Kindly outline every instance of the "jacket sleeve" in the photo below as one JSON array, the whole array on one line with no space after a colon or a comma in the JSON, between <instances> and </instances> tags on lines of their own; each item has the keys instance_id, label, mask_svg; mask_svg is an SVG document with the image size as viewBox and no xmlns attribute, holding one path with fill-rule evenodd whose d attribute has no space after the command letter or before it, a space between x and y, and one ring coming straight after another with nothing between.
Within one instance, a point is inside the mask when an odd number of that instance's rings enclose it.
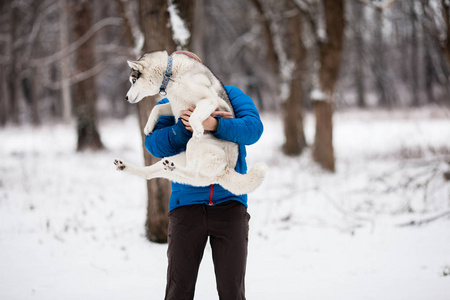
<instances>
[{"instance_id":1,"label":"jacket sleeve","mask_svg":"<svg viewBox=\"0 0 450 300\"><path fill-rule=\"evenodd\" d=\"M151 134L145 136L145 147L154 157L161 158L176 155L186 150L186 145L192 135L184 126L181 121L175 122L175 118L171 116L161 116L155 126L155 128ZM158 104L168 103L168 99L163 99Z\"/></svg>"},{"instance_id":2,"label":"jacket sleeve","mask_svg":"<svg viewBox=\"0 0 450 300\"><path fill-rule=\"evenodd\" d=\"M239 88L232 86L225 86L235 113L235 118L231 119L227 119L218 117L218 121L219 121L217 130L214 134L217 138L245 145L250 145L257 142L261 136L263 131L263 126L258 112L251 98L242 92Z\"/></svg>"}]
</instances>

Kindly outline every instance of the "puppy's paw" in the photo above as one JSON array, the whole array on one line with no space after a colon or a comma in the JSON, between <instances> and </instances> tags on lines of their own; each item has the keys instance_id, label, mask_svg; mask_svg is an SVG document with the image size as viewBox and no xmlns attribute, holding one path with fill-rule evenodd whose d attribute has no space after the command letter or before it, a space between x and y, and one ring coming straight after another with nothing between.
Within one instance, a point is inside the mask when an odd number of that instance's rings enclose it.
<instances>
[{"instance_id":1,"label":"puppy's paw","mask_svg":"<svg viewBox=\"0 0 450 300\"><path fill-rule=\"evenodd\" d=\"M145 135L149 135L151 132L152 134L152 132L154 128L154 126L148 125L144 128L144 133Z\"/></svg>"},{"instance_id":2,"label":"puppy's paw","mask_svg":"<svg viewBox=\"0 0 450 300\"><path fill-rule=\"evenodd\" d=\"M165 160L163 161L164 169L165 170L173 171L175 170L175 166L173 162L168 161L170 160Z\"/></svg>"},{"instance_id":3,"label":"puppy's paw","mask_svg":"<svg viewBox=\"0 0 450 300\"><path fill-rule=\"evenodd\" d=\"M125 163L120 160L116 159L114 161L115 166L116 164L116 169L119 171L123 171L126 167Z\"/></svg>"},{"instance_id":4,"label":"puppy's paw","mask_svg":"<svg viewBox=\"0 0 450 300\"><path fill-rule=\"evenodd\" d=\"M203 135L204 134L203 130L201 131L195 131L193 132L193 136L194 140L199 141Z\"/></svg>"},{"instance_id":5,"label":"puppy's paw","mask_svg":"<svg viewBox=\"0 0 450 300\"><path fill-rule=\"evenodd\" d=\"M158 120L150 116L144 128L144 132L147 136L148 135L153 132L155 126Z\"/></svg>"}]
</instances>

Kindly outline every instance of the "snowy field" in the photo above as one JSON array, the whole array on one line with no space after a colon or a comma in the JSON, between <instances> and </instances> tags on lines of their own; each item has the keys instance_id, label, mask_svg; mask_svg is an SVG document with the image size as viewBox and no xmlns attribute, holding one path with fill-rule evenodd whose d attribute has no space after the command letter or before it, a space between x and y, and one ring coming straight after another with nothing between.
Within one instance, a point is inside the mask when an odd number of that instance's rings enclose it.
<instances>
[{"instance_id":1,"label":"snowy field","mask_svg":"<svg viewBox=\"0 0 450 300\"><path fill-rule=\"evenodd\" d=\"M450 181L445 181L443 173L450 170L450 118L437 108L404 111L351 111L335 113L334 141L338 172L331 174L323 171L312 162L309 149L301 157L285 157L279 151L284 140L280 117L264 115L265 132L260 141L248 149L249 166L264 160L270 168L263 186L249 196L249 211L251 215L247 280L247 299L260 300L288 299L330 300L446 300L450 299L450 268ZM76 153L75 125L47 124L37 128L30 126L0 128L0 300L24 300L28 299L57 300L101 299L116 300L163 299L166 273L166 246L147 242L144 236L146 205L144 180L116 172L113 163L113 158L122 158L135 163L143 164L137 119L130 117L124 120L105 120L100 123L101 136L107 150L97 153ZM206 247L196 290L196 299L203 300L217 299L210 247ZM314 119L308 115L305 122L308 143L312 143L314 132Z\"/></svg>"}]
</instances>

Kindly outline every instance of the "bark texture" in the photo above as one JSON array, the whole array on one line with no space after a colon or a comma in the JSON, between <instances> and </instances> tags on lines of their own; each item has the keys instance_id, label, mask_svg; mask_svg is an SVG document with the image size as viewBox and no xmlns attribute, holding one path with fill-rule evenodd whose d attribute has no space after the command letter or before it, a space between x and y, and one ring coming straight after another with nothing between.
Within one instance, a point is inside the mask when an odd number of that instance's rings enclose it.
<instances>
[{"instance_id":1,"label":"bark texture","mask_svg":"<svg viewBox=\"0 0 450 300\"><path fill-rule=\"evenodd\" d=\"M355 35L355 48L356 62L354 72L354 81L357 94L357 99L358 107L362 108L366 108L366 100L365 95L366 91L364 71L363 67L364 65L364 36L365 26L364 5L361 3L356 1L352 3L353 15L353 20L354 26L353 30Z\"/></svg>"},{"instance_id":2,"label":"bark texture","mask_svg":"<svg viewBox=\"0 0 450 300\"><path fill-rule=\"evenodd\" d=\"M445 24L446 37L444 43L443 42L444 53L446 57L447 61L447 62L450 66L450 4L449 2L445 0L441 0L442 9L443 13L443 16Z\"/></svg>"}]
</instances>

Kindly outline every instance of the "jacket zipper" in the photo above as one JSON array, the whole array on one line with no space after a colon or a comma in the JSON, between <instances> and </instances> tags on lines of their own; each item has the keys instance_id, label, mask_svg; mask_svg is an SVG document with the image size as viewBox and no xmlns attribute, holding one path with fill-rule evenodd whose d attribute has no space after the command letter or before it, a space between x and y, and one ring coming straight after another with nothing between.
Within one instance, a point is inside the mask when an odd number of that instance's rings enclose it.
<instances>
[{"instance_id":1,"label":"jacket zipper","mask_svg":"<svg viewBox=\"0 0 450 300\"><path fill-rule=\"evenodd\" d=\"M209 202L209 206L213 206L213 199L212 201L213 197L213 186L211 183L210 188L210 195Z\"/></svg>"}]
</instances>

